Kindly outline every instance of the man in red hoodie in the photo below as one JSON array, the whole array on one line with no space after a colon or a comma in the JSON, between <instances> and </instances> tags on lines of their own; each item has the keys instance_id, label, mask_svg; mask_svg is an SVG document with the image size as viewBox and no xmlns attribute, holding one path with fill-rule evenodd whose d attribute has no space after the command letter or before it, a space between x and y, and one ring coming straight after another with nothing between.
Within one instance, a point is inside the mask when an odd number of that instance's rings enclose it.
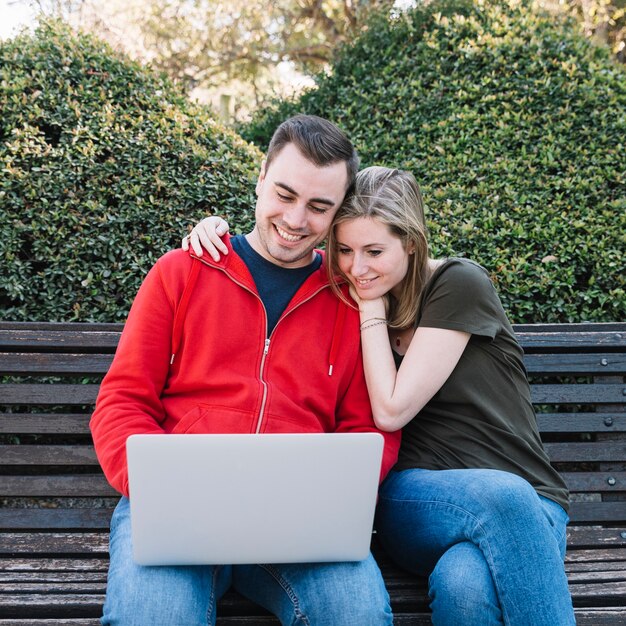
<instances>
[{"instance_id":1,"label":"man in red hoodie","mask_svg":"<svg viewBox=\"0 0 626 626\"><path fill-rule=\"evenodd\" d=\"M277 615L283 624L322 626L377 626L393 623L389 601L380 572L371 555L362 562L247 566L144 567L134 563L132 556L125 443L132 433L214 433L375 432L361 362L358 313L333 296L318 247L354 178L359 164L353 145L334 124L313 116L297 116L282 123L273 136L257 182L256 223L251 233L225 240L228 253L218 262L176 249L159 259L144 281L133 304L111 368L102 383L91 425L97 456L109 481L123 496L111 520L110 567L102 624L170 625L215 624L217 599L231 586ZM381 480L395 462L399 444L399 433L383 433L385 440Z\"/></svg>"}]
</instances>

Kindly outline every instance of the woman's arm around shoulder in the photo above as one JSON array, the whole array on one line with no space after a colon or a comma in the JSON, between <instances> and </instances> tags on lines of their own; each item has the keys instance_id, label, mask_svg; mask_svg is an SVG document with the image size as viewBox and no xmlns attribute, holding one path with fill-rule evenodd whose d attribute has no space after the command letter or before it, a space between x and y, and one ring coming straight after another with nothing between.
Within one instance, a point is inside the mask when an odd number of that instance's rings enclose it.
<instances>
[{"instance_id":1,"label":"woman's arm around shoulder","mask_svg":"<svg viewBox=\"0 0 626 626\"><path fill-rule=\"evenodd\" d=\"M216 216L212 216L203 219L195 226L189 234L182 239L182 246L183 250L187 250L191 247L195 254L200 258L203 254L203 250L206 250L217 263L221 259L220 254L228 255L228 249L221 239L229 230L229 225L223 218Z\"/></svg>"}]
</instances>

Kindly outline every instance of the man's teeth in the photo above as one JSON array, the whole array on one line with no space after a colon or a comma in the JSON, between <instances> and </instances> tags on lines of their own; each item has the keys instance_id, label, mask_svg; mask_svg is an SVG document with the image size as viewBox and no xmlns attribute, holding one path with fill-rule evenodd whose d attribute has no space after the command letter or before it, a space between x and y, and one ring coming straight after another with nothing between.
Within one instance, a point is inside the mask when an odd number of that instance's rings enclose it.
<instances>
[{"instance_id":1,"label":"man's teeth","mask_svg":"<svg viewBox=\"0 0 626 626\"><path fill-rule=\"evenodd\" d=\"M276 227L277 231L281 238L282 238L290 242L296 242L302 239L304 237L300 235L292 235L290 234L278 227Z\"/></svg>"}]
</instances>

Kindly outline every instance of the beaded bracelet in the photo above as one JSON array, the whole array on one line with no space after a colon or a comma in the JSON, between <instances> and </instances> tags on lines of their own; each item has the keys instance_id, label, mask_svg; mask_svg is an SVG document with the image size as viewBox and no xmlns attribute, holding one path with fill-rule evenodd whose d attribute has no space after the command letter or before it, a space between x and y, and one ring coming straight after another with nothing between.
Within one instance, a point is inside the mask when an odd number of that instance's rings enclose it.
<instances>
[{"instance_id":1,"label":"beaded bracelet","mask_svg":"<svg viewBox=\"0 0 626 626\"><path fill-rule=\"evenodd\" d=\"M382 324L387 325L387 321L385 320L380 320L382 321L377 321L370 324L366 326L361 326L360 330L362 331L371 328L375 326L382 325Z\"/></svg>"},{"instance_id":2,"label":"beaded bracelet","mask_svg":"<svg viewBox=\"0 0 626 626\"><path fill-rule=\"evenodd\" d=\"M360 325L360 329L363 329L365 324L367 324L367 322L370 322L375 320L379 320L380 322L384 322L386 325L387 321L386 318L376 317L372 317L374 318L369 318L361 323Z\"/></svg>"}]
</instances>

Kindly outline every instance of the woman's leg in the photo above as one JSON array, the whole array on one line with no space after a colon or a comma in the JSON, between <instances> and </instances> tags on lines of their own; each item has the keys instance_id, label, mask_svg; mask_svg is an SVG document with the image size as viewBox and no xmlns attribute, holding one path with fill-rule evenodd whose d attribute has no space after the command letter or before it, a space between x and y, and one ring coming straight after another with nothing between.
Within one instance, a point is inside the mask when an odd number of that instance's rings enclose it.
<instances>
[{"instance_id":1,"label":"woman's leg","mask_svg":"<svg viewBox=\"0 0 626 626\"><path fill-rule=\"evenodd\" d=\"M367 559L358 562L303 564L281 564L246 566L233 566L233 586L241 593L278 616L284 626L384 626L393 624L389 598L378 566L371 555Z\"/></svg>"},{"instance_id":2,"label":"woman's leg","mask_svg":"<svg viewBox=\"0 0 626 626\"><path fill-rule=\"evenodd\" d=\"M429 596L431 600L433 626L494 626L503 624L502 613L489 567L480 549L471 542L461 542L452 546L441 556L429 578Z\"/></svg>"},{"instance_id":3,"label":"woman's leg","mask_svg":"<svg viewBox=\"0 0 626 626\"><path fill-rule=\"evenodd\" d=\"M129 500L123 497L115 511L111 521L110 546L110 562L107 586L107 591L102 620L102 625L143 626L150 624L156 626L205 626L215 624L215 606L217 601L230 585L231 566L199 566L171 567L167 566L149 567L137 565L132 559Z\"/></svg>"},{"instance_id":4,"label":"woman's leg","mask_svg":"<svg viewBox=\"0 0 626 626\"><path fill-rule=\"evenodd\" d=\"M575 623L571 601L563 565L562 551L567 515L557 504L540 497L528 482L513 474L494 470L469 469L465 470L410 470L392 473L381 487L376 524L381 543L398 563L408 569L425 575L436 574L432 581L436 585L444 571L449 578L454 573L444 560L439 571L434 571L441 557L455 545L465 542L478 548L487 565L505 624L517 626L568 626ZM480 586L484 589L479 601L490 603L489 578L482 574ZM446 623L446 613L444 609L440 623ZM435 598L442 589L434 589ZM462 551L456 556L468 556ZM486 623L484 614L481 625Z\"/></svg>"}]
</instances>

